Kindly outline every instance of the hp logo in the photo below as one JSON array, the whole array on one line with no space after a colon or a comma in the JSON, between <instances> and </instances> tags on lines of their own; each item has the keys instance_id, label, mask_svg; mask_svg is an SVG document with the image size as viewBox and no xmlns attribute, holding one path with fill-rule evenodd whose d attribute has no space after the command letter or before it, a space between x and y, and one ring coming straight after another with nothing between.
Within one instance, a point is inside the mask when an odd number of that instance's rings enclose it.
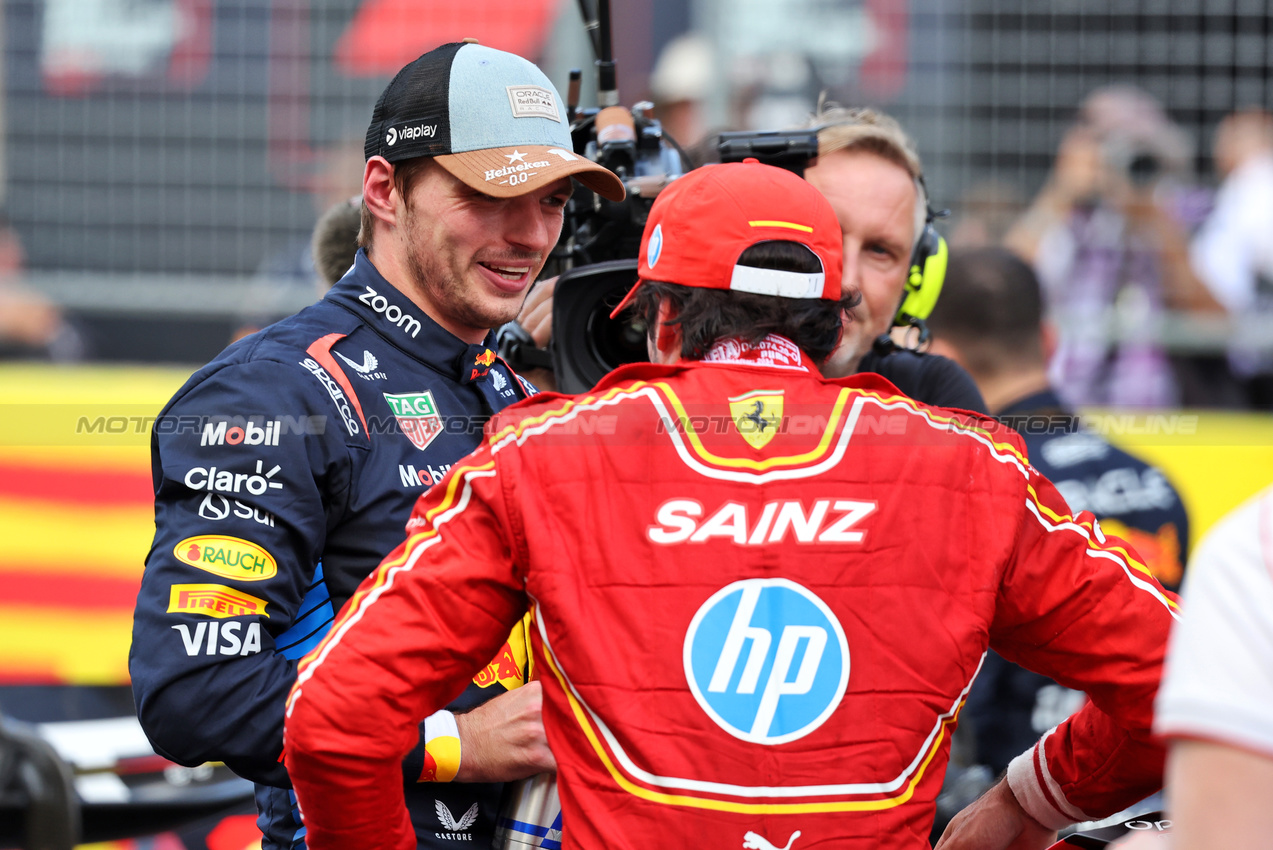
<instances>
[{"instance_id":1,"label":"hp logo","mask_svg":"<svg viewBox=\"0 0 1273 850\"><path fill-rule=\"evenodd\" d=\"M713 594L696 612L685 637L683 661L688 684L699 705L721 728L739 739L764 745L775 745L802 738L824 723L840 703L848 683L850 660L844 630L828 606L805 587L786 579L750 579L732 583Z\"/></svg>"}]
</instances>

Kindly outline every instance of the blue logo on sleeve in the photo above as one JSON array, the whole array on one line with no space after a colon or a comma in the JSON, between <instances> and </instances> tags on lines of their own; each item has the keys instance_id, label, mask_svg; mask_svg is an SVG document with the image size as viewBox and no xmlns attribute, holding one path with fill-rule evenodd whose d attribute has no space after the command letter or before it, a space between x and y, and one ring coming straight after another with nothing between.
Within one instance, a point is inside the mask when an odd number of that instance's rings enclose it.
<instances>
[{"instance_id":1,"label":"blue logo on sleeve","mask_svg":"<svg viewBox=\"0 0 1273 850\"><path fill-rule=\"evenodd\" d=\"M839 705L847 686L850 662L845 632L828 606L808 589L787 579L750 579L732 583L713 594L696 612L685 637L683 660L688 684L699 705L720 727L737 738L766 746L797 740L821 726Z\"/></svg>"}]
</instances>

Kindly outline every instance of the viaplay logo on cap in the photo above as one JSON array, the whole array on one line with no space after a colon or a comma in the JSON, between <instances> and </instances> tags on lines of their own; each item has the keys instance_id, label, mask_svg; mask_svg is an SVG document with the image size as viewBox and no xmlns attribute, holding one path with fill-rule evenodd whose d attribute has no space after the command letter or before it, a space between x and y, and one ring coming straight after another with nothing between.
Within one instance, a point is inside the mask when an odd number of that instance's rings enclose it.
<instances>
[{"instance_id":1,"label":"viaplay logo on cap","mask_svg":"<svg viewBox=\"0 0 1273 850\"><path fill-rule=\"evenodd\" d=\"M660 257L663 245L663 240L661 224L657 224L651 236L647 246L647 266L653 268L657 263Z\"/></svg>"},{"instance_id":2,"label":"viaplay logo on cap","mask_svg":"<svg viewBox=\"0 0 1273 850\"><path fill-rule=\"evenodd\" d=\"M408 122L405 126L401 124L389 127L385 136L385 145L392 148L398 141L409 141L417 139L435 137L438 125L421 122Z\"/></svg>"}]
</instances>

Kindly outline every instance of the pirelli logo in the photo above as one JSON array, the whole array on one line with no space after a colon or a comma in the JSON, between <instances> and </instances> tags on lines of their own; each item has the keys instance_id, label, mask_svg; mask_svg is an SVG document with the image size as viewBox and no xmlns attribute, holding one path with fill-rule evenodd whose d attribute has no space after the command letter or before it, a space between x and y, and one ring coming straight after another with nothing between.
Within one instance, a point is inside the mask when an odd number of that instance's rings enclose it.
<instances>
[{"instance_id":1,"label":"pirelli logo","mask_svg":"<svg viewBox=\"0 0 1273 850\"><path fill-rule=\"evenodd\" d=\"M268 602L228 586L213 584L176 584L171 586L168 613L198 614L220 618L254 615L270 618L265 609Z\"/></svg>"}]
</instances>

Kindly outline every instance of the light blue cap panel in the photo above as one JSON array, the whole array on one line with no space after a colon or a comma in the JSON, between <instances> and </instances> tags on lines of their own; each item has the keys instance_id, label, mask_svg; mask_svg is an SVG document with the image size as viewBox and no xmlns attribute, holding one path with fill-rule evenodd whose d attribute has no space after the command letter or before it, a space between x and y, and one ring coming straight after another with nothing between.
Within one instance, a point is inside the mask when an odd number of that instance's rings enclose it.
<instances>
[{"instance_id":1,"label":"light blue cap panel","mask_svg":"<svg viewBox=\"0 0 1273 850\"><path fill-rule=\"evenodd\" d=\"M452 153L525 145L543 145L572 150L573 146L561 96L546 75L532 63L515 55L476 44L466 44L457 51L451 66L449 95ZM557 119L542 117L555 112Z\"/></svg>"}]
</instances>

